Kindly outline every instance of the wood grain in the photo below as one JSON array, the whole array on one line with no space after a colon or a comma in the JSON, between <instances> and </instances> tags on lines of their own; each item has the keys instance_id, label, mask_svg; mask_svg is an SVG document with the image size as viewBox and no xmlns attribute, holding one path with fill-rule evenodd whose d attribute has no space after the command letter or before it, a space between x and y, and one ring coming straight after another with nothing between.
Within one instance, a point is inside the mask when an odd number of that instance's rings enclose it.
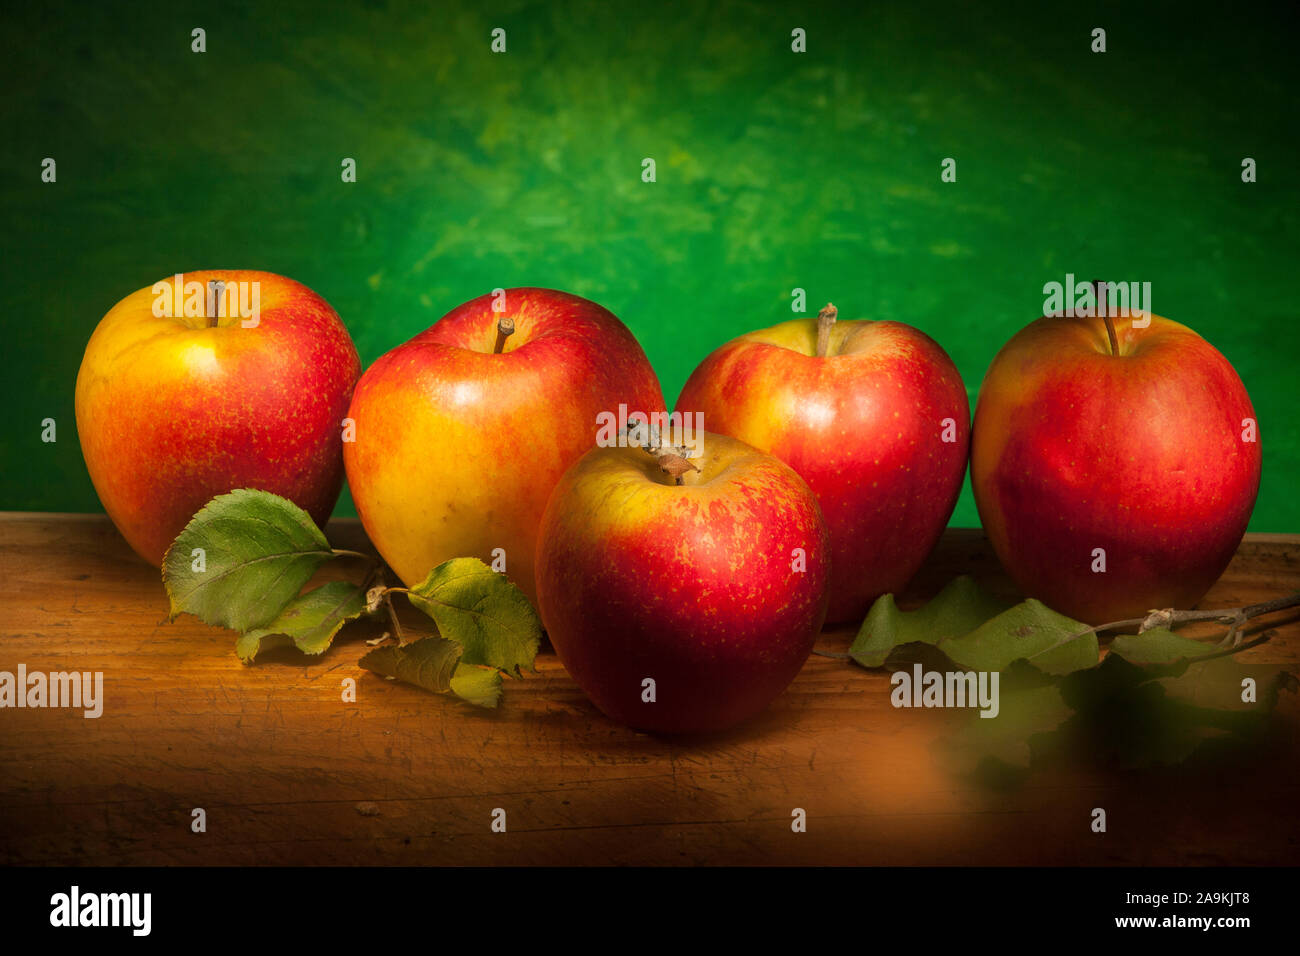
<instances>
[{"instance_id":1,"label":"wood grain","mask_svg":"<svg viewBox=\"0 0 1300 956\"><path fill-rule=\"evenodd\" d=\"M888 674L814 655L786 693L763 716L736 731L702 741L667 740L632 732L607 720L590 705L549 651L539 658L538 673L508 684L503 707L490 713L385 680L358 668L365 629L315 660L281 649L246 667L233 654L234 635L186 617L170 624L158 572L135 558L102 515L0 514L0 669L103 671L106 701L102 718L86 720L78 710L0 710L0 861L9 864L1290 864L1300 862L1300 712L1294 694L1284 694L1269 732L1258 748L1223 765L1122 772L1060 766L999 790L953 773L938 743L958 717L950 712L893 709ZM1235 606L1300 589L1300 537L1252 535L1202 606ZM979 531L950 530L903 602L916 602L962 571L997 592L1013 593ZM1242 658L1300 668L1300 621L1292 614L1272 621L1273 638ZM337 546L369 549L356 521L339 521L328 529ZM820 649L844 650L853 635L844 629L823 634ZM1108 831L1097 835L1089 827L1093 807L1107 808ZM190 831L191 809L207 811L207 833ZM358 702L341 702L341 680L356 679ZM791 811L807 810L807 833L791 832ZM506 809L507 833L490 832L491 813Z\"/></svg>"}]
</instances>

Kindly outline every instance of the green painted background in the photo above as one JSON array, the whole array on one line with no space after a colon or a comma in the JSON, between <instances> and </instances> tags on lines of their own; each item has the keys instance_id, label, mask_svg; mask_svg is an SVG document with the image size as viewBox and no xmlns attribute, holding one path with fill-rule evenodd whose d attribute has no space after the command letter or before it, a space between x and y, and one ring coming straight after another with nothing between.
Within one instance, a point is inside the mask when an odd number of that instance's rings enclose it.
<instances>
[{"instance_id":1,"label":"green painted background","mask_svg":"<svg viewBox=\"0 0 1300 956\"><path fill-rule=\"evenodd\" d=\"M894 318L920 326L950 350L973 396L997 347L1042 310L1042 284L1066 275L1152 281L1155 311L1193 326L1227 355L1247 383L1261 420L1265 475L1252 529L1300 532L1300 429L1296 428L1297 64L1286 13L1236 4L1196 16L1185 3L1156 6L1026 3L976 11L922 2L901 6L497 1L489 4L371 3L332 13L314 4L37 4L3 14L2 196L3 353L0 509L98 510L76 441L72 389L83 348L98 319L123 295L179 270L244 267L280 272L311 285L339 310L367 364L465 300L497 286L550 285L597 299L623 318L642 340L671 401L698 360L728 337L790 317L791 289L807 289L809 314L830 298L846 317ZM953 521L978 524L968 486ZM1089 52L1092 27L1107 28L1108 53ZM489 52L489 31L507 29L508 54ZM1242 157L1258 160L1259 183L1240 182ZM58 183L40 183L40 161L57 158ZM58 443L41 444L40 421L57 418ZM341 158L357 159L358 183L340 182ZM207 53L190 53L192 27L207 29ZM958 160L957 183L939 182L943 157ZM808 53L789 51L793 27L807 30ZM641 158L656 158L658 182L641 182Z\"/></svg>"}]
</instances>

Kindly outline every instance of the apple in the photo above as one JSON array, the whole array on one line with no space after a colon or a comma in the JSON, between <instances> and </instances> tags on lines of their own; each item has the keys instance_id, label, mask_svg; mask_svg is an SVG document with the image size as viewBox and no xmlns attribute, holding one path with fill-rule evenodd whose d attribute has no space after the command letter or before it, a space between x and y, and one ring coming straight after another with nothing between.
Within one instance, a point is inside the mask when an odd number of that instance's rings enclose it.
<instances>
[{"instance_id":1,"label":"apple","mask_svg":"<svg viewBox=\"0 0 1300 956\"><path fill-rule=\"evenodd\" d=\"M1141 617L1151 609L1193 607L1220 576L1243 537L1260 483L1261 459L1252 405L1242 381L1224 356L1187 326L1151 314L1149 328L1105 316L1042 317L1017 333L994 358L980 389L974 423L971 470L975 501L994 551L1022 590L1063 614L1092 625Z\"/></svg>"},{"instance_id":2,"label":"apple","mask_svg":"<svg viewBox=\"0 0 1300 956\"><path fill-rule=\"evenodd\" d=\"M86 348L76 383L75 410L79 439L91 480L107 513L133 549L147 561L160 566L166 549L198 510L214 496L239 488L262 489L293 500L323 526L335 505L343 481L341 424L360 370L359 358L342 320L323 298L295 280L262 271L214 270L178 274L123 298L101 319Z\"/></svg>"},{"instance_id":3,"label":"apple","mask_svg":"<svg viewBox=\"0 0 1300 956\"><path fill-rule=\"evenodd\" d=\"M677 484L644 449L628 447L596 447L563 476L546 507L537 547L537 585L541 620L564 666L594 703L609 717L638 729L667 733L694 733L724 729L757 714L785 689L807 659L827 612L828 537L813 493L788 465L733 438L707 433L697 437L698 455Z\"/></svg>"},{"instance_id":4,"label":"apple","mask_svg":"<svg viewBox=\"0 0 1300 956\"><path fill-rule=\"evenodd\" d=\"M799 473L817 495L831 537L830 622L859 621L879 595L903 590L933 548L952 514L965 472L969 437L969 406L961 377L946 352L924 332L895 321L835 321L835 308L829 305L817 319L796 319L735 338L708 356L690 376L676 404L678 412L703 412L705 429L731 435L782 459Z\"/></svg>"},{"instance_id":5,"label":"apple","mask_svg":"<svg viewBox=\"0 0 1300 956\"><path fill-rule=\"evenodd\" d=\"M385 560L409 587L421 581L434 566L457 556L479 557L503 571L531 598L535 598L533 566L537 531L548 496L564 472L596 442L598 416L626 403L649 416L665 406L658 380L641 346L618 318L595 302L560 291L518 287L461 304L417 336L381 357L361 376L348 415L355 421L355 441L345 444L344 455L351 493L368 536Z\"/></svg>"}]
</instances>

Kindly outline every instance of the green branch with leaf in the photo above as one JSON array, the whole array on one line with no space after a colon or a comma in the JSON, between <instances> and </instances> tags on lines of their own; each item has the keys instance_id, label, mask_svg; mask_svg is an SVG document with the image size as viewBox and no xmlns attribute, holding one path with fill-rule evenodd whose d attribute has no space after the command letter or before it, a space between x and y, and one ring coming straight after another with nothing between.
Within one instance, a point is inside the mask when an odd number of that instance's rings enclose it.
<instances>
[{"instance_id":1,"label":"green branch with leaf","mask_svg":"<svg viewBox=\"0 0 1300 956\"><path fill-rule=\"evenodd\" d=\"M1027 771L1032 759L1072 752L1131 767L1181 763L1207 744L1238 742L1259 729L1275 705L1279 690L1297 690L1297 677L1279 667L1257 662L1242 664L1236 655L1269 640L1270 631L1243 643L1241 629L1252 619L1300 606L1300 594L1238 608L1198 611L1154 610L1145 617L1091 627L1057 613L1032 598L1015 604L988 595L966 575L952 580L936 597L915 610L900 611L892 594L875 601L846 654L817 651L820 655L850 660L866 668L894 668L928 662L933 670L998 671L1003 689L1000 712L994 719L976 719L948 742L954 759L966 771ZM1180 635L1170 628L1197 621L1226 623L1228 631L1217 644ZM1136 633L1114 636L1103 655L1098 634L1137 627Z\"/></svg>"},{"instance_id":2,"label":"green branch with leaf","mask_svg":"<svg viewBox=\"0 0 1300 956\"><path fill-rule=\"evenodd\" d=\"M387 618L397 643L374 648L359 660L361 667L439 693L450 693L479 707L496 707L501 697L503 675L516 677L533 668L542 633L541 623L526 596L509 579L475 558L456 558L436 566L422 582L410 588L387 584L392 572L376 558L354 551L333 549L308 514L288 500L263 491L243 489L215 497L197 513L169 548L162 565L163 582L170 600L170 619L189 612L209 624L239 631L235 653L250 665L262 650L289 645L308 655L321 655L347 623L367 618ZM398 595L430 618L438 633L408 641L393 604ZM339 560L360 563L359 581L333 581L302 591L323 564Z\"/></svg>"}]
</instances>

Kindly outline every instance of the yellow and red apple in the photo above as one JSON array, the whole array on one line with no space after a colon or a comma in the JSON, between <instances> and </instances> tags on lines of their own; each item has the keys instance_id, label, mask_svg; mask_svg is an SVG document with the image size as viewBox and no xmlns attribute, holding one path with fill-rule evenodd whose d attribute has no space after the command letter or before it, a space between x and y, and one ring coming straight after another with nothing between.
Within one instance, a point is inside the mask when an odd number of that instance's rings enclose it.
<instances>
[{"instance_id":1,"label":"yellow and red apple","mask_svg":"<svg viewBox=\"0 0 1300 956\"><path fill-rule=\"evenodd\" d=\"M1095 625L1144 616L1151 609L1194 606L1222 573L1245 533L1260 483L1261 457L1252 405L1242 381L1224 356L1190 328L1153 314L1146 329L1125 320L1112 323L1116 343L1112 346L1105 317L1042 317L1019 332L996 355L980 388L973 430L971 472L976 504L993 549L1022 590L1068 616Z\"/></svg>"},{"instance_id":2,"label":"yellow and red apple","mask_svg":"<svg viewBox=\"0 0 1300 956\"><path fill-rule=\"evenodd\" d=\"M326 301L304 285L274 273L240 270L215 270L178 274L173 296L173 276L125 297L105 315L89 340L77 379L75 405L78 434L90 477L106 511L133 549L156 566L183 527L212 497L241 487L265 490L291 499L323 525L334 507L342 482L341 427L360 368L358 356L344 325ZM209 282L226 282L225 297L208 296ZM226 302L257 306L249 317Z\"/></svg>"},{"instance_id":3,"label":"yellow and red apple","mask_svg":"<svg viewBox=\"0 0 1300 956\"><path fill-rule=\"evenodd\" d=\"M831 320L797 319L738 337L711 353L690 376L675 407L682 412L702 412L706 429L731 435L782 459L804 478L817 496L831 537L830 622L859 620L879 595L900 591L917 571L943 531L955 505L966 468L970 425L969 406L960 374L944 350L922 331L895 321L834 321L833 306L822 312ZM819 325L826 325L829 334L819 346Z\"/></svg>"},{"instance_id":4,"label":"yellow and red apple","mask_svg":"<svg viewBox=\"0 0 1300 956\"><path fill-rule=\"evenodd\" d=\"M355 425L355 441L345 443L344 454L350 489L365 530L383 558L409 586L419 582L440 562L467 555L492 562L504 556L506 574L531 597L535 596L533 568L537 531L546 502L562 473L596 443L598 414L616 411L621 403L649 415L664 408L659 382L639 343L617 317L594 302L560 291L520 287L482 296L455 308L428 329L381 357L365 372L357 386L349 414ZM498 330L501 319L513 323L513 334L503 338Z\"/></svg>"},{"instance_id":5,"label":"yellow and red apple","mask_svg":"<svg viewBox=\"0 0 1300 956\"><path fill-rule=\"evenodd\" d=\"M827 612L828 537L813 493L788 465L737 440L705 432L694 465L677 484L644 449L623 447L595 447L563 476L547 504L537 547L537 584L541 618L560 659L581 688L606 715L635 728L666 733L696 733L723 729L756 715L784 690L807 659Z\"/></svg>"}]
</instances>

